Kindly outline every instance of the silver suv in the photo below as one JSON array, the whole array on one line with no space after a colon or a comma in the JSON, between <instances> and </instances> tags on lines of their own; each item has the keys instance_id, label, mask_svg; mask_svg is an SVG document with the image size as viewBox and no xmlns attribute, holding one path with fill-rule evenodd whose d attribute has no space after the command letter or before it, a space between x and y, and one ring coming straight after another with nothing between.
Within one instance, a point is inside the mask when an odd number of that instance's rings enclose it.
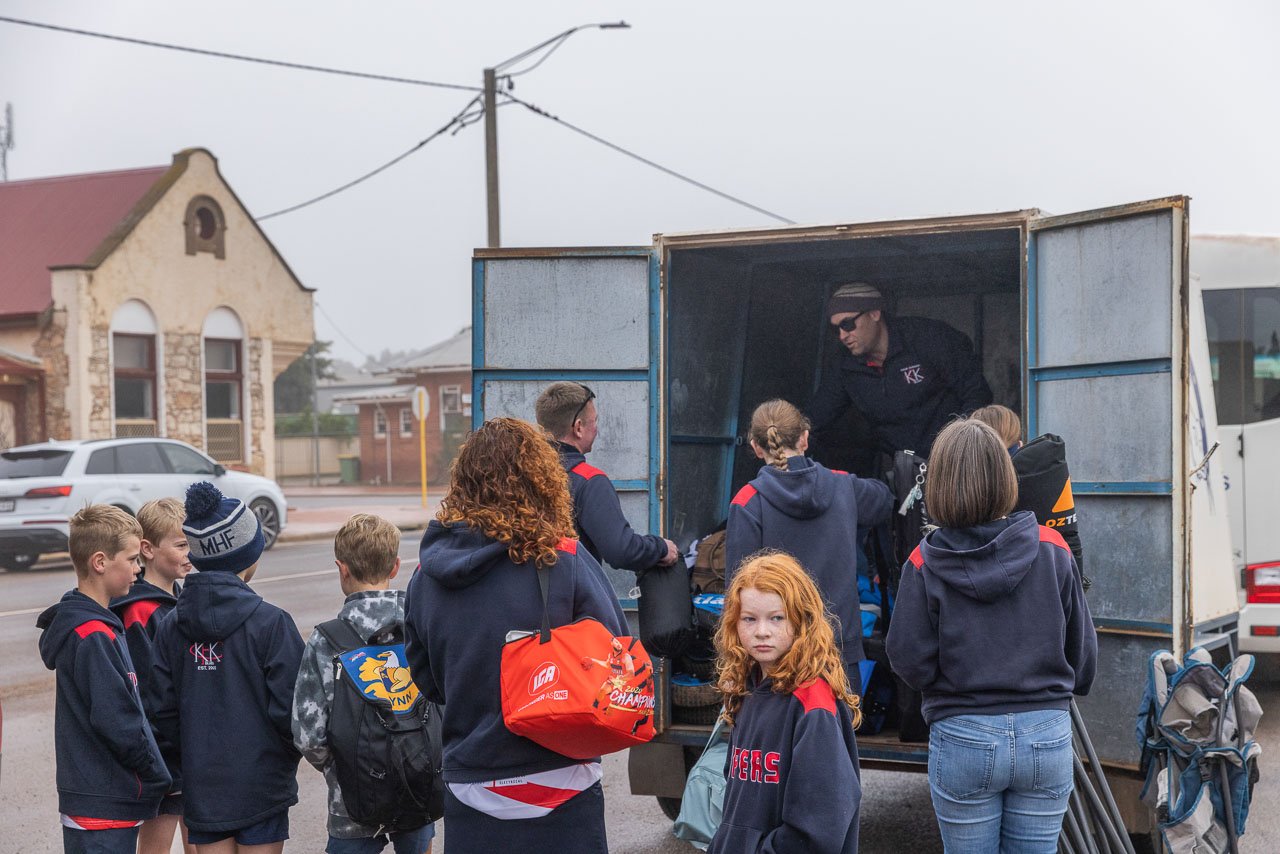
<instances>
[{"instance_id":1,"label":"silver suv","mask_svg":"<svg viewBox=\"0 0 1280 854\"><path fill-rule=\"evenodd\" d=\"M280 487L271 479L226 469L186 443L164 439L123 439L55 441L16 447L0 452L0 567L12 570L30 568L43 553L66 551L68 542L68 518L83 506L95 503L115 505L134 515L149 500L165 497L182 498L188 485L202 479L214 483L224 494L243 500L261 520L267 549L271 547L286 524L286 502Z\"/></svg>"}]
</instances>

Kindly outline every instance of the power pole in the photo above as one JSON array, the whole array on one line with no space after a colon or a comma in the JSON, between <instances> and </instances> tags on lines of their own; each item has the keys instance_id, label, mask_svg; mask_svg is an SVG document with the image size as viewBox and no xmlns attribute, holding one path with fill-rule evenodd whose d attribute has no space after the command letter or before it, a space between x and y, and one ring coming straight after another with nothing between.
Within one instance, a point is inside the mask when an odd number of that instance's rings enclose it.
<instances>
[{"instance_id":1,"label":"power pole","mask_svg":"<svg viewBox=\"0 0 1280 854\"><path fill-rule=\"evenodd\" d=\"M317 363L318 349L314 341L309 352L310 358L310 369L312 385L311 419L312 425L312 443L313 469L312 486L320 486L320 459L318 413L318 376Z\"/></svg>"},{"instance_id":2,"label":"power pole","mask_svg":"<svg viewBox=\"0 0 1280 854\"><path fill-rule=\"evenodd\" d=\"M496 68L485 68L484 73L484 107L485 129L488 236L488 247L493 248L500 246L500 219L498 165L496 98Z\"/></svg>"},{"instance_id":3,"label":"power pole","mask_svg":"<svg viewBox=\"0 0 1280 854\"><path fill-rule=\"evenodd\" d=\"M0 125L0 182L8 181L7 168L7 152L15 147L14 138L14 130L13 107L11 103L5 103L4 125Z\"/></svg>"}]
</instances>

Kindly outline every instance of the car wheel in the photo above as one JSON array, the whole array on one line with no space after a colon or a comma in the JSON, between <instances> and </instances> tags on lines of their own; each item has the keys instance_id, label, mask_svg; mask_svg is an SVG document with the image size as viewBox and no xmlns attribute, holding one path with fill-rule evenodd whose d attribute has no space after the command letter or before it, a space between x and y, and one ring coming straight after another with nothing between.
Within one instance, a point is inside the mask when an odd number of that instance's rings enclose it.
<instances>
[{"instance_id":1,"label":"car wheel","mask_svg":"<svg viewBox=\"0 0 1280 854\"><path fill-rule=\"evenodd\" d=\"M250 509L255 513L262 527L265 544L265 549L271 549L277 540L280 530L280 519L278 511L273 502L268 499L262 498L253 501L250 505Z\"/></svg>"},{"instance_id":2,"label":"car wheel","mask_svg":"<svg viewBox=\"0 0 1280 854\"><path fill-rule=\"evenodd\" d=\"M0 554L0 567L12 571L29 570L36 564L40 556L39 552L31 552L29 553L18 553L14 554L10 553Z\"/></svg>"},{"instance_id":3,"label":"car wheel","mask_svg":"<svg viewBox=\"0 0 1280 854\"><path fill-rule=\"evenodd\" d=\"M657 796L656 799L664 815L673 822L676 821L679 816L682 803L682 798L676 797L667 797Z\"/></svg>"}]
</instances>

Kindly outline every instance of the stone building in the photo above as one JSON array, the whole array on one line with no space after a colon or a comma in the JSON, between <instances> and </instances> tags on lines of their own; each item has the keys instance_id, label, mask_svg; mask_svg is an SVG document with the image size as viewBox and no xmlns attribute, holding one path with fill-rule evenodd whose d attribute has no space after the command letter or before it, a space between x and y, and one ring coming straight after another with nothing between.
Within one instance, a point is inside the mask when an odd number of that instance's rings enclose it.
<instances>
[{"instance_id":1,"label":"stone building","mask_svg":"<svg viewBox=\"0 0 1280 854\"><path fill-rule=\"evenodd\" d=\"M358 432L360 443L361 479L366 482L390 484L417 484L420 480L420 446L417 420L413 417L411 396L416 386L426 387L429 410L425 422L427 477L429 483L436 484L447 482L449 466L463 437L470 428L471 410L471 327L466 327L457 334L391 366L381 373L394 379L395 385L336 395L335 404L355 404L358 408Z\"/></svg>"},{"instance_id":2,"label":"stone building","mask_svg":"<svg viewBox=\"0 0 1280 854\"><path fill-rule=\"evenodd\" d=\"M274 440L273 380L313 341L312 290L304 287L219 173L216 158L203 148L176 153L171 166L0 183L0 447L50 439L161 436L187 441L228 466L270 475L273 470Z\"/></svg>"}]
</instances>

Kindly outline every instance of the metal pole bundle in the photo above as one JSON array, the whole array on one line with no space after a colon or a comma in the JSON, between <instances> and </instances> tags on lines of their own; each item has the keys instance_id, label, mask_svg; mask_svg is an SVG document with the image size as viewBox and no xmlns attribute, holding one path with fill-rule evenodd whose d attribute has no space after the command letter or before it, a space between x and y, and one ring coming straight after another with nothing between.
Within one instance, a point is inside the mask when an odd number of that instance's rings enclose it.
<instances>
[{"instance_id":1,"label":"metal pole bundle","mask_svg":"<svg viewBox=\"0 0 1280 854\"><path fill-rule=\"evenodd\" d=\"M1117 806L1076 702L1072 700L1070 710L1073 728L1074 766L1074 784L1059 840L1059 850L1065 854L1135 854ZM1081 752L1088 761L1088 770L1081 758Z\"/></svg>"}]
</instances>

